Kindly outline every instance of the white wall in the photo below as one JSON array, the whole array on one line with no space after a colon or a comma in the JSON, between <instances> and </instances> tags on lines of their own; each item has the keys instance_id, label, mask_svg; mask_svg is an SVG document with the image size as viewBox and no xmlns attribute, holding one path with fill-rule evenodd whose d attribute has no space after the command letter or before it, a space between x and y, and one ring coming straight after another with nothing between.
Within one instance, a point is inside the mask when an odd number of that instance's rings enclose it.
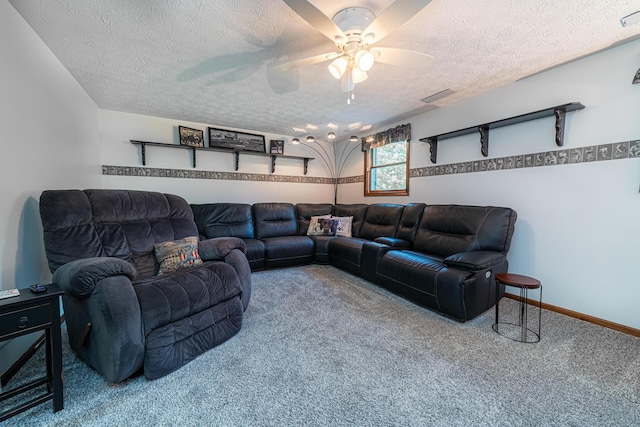
<instances>
[{"instance_id":1,"label":"white wall","mask_svg":"<svg viewBox=\"0 0 640 427\"><path fill-rule=\"evenodd\" d=\"M333 186L329 184L257 181L253 180L237 180L145 177L104 175L102 187L166 192L182 196L191 203L234 202L238 203L281 202L299 203L304 202L334 202ZM195 123L105 110L101 110L101 137L103 165L141 167L140 146L130 144L129 140L138 140L174 144L178 144L177 127L181 125L206 131L208 126L229 129L222 125ZM198 151L195 170L191 164L191 150L167 149L159 147L146 147L146 167L203 171L230 172L237 177L232 153ZM324 152L320 154L290 143L291 137L264 133L259 131L242 129L242 131L264 135L267 150L271 139L285 140L284 155L315 157L309 163L307 177L331 177L329 172L320 157ZM270 175L270 157L240 155L238 174ZM278 158L273 176L305 177L302 160ZM331 158L330 144L320 142Z\"/></svg>"},{"instance_id":2,"label":"white wall","mask_svg":"<svg viewBox=\"0 0 640 427\"><path fill-rule=\"evenodd\" d=\"M637 267L640 250L640 157L621 160L412 178L410 182L410 196L393 198L363 197L362 183L340 185L338 201L375 203L421 201L429 204L448 203L509 206L519 213L509 258L511 272L534 276L543 282L543 302L640 329L638 305L640 290ZM631 85L632 77L640 65L640 41L635 41L537 75L486 94L403 121L412 124L411 169L431 166L428 144L419 142L422 138L571 102L582 102L586 109L567 114L564 149L640 139L640 85ZM550 117L490 131L489 158L559 150L554 141L554 118ZM474 134L440 142L438 148L438 165L483 159L480 153L479 136ZM342 176L363 175L362 157L357 156Z\"/></svg>"},{"instance_id":3,"label":"white wall","mask_svg":"<svg viewBox=\"0 0 640 427\"><path fill-rule=\"evenodd\" d=\"M99 111L96 105L31 28L7 1L0 0L0 121L2 152L0 159L0 175L3 183L0 187L0 289L24 287L36 282L45 282L51 279L44 252L38 201L41 192L46 189L99 186L101 182L100 156L98 135L99 123Z\"/></svg>"}]
</instances>

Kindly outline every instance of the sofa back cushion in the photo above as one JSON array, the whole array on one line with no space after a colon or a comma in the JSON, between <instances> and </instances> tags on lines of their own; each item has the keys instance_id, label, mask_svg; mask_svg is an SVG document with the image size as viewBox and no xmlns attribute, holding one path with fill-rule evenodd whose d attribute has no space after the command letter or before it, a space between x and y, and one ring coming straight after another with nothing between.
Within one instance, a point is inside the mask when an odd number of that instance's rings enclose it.
<instances>
[{"instance_id":1,"label":"sofa back cushion","mask_svg":"<svg viewBox=\"0 0 640 427\"><path fill-rule=\"evenodd\" d=\"M254 239L254 228L251 205L247 204L225 203L214 203L212 204L192 204L191 208L194 214L194 219L199 232L204 238L227 237L236 237L246 239Z\"/></svg>"},{"instance_id":2,"label":"sofa back cushion","mask_svg":"<svg viewBox=\"0 0 640 427\"><path fill-rule=\"evenodd\" d=\"M296 205L296 214L298 226L298 235L306 235L309 226L310 220L312 216L318 216L331 215L333 210L333 204L319 204L301 203Z\"/></svg>"},{"instance_id":3,"label":"sofa back cushion","mask_svg":"<svg viewBox=\"0 0 640 427\"><path fill-rule=\"evenodd\" d=\"M359 237L360 229L363 223L369 204L336 204L334 207L334 211L333 216L338 217L346 217L353 216L351 234L354 237Z\"/></svg>"},{"instance_id":4,"label":"sofa back cushion","mask_svg":"<svg viewBox=\"0 0 640 427\"><path fill-rule=\"evenodd\" d=\"M426 204L422 203L408 203L404 208L396 234L396 238L408 241L413 242L425 208L426 208Z\"/></svg>"},{"instance_id":5,"label":"sofa back cushion","mask_svg":"<svg viewBox=\"0 0 640 427\"><path fill-rule=\"evenodd\" d=\"M488 250L506 253L509 249L517 216L514 210L507 208L487 206L429 205L424 210L414 242L414 249L421 252L446 257L456 253L469 251Z\"/></svg>"},{"instance_id":6,"label":"sofa back cushion","mask_svg":"<svg viewBox=\"0 0 640 427\"><path fill-rule=\"evenodd\" d=\"M157 272L158 266L154 253L154 247L156 243L182 239L186 237L198 235L192 212L186 201L178 196L153 192L121 190L51 190L43 192L40 198L40 212L43 225L45 250L52 273L65 263L78 259L93 257L116 257L132 263L136 268L140 277L148 277Z\"/></svg>"},{"instance_id":7,"label":"sofa back cushion","mask_svg":"<svg viewBox=\"0 0 640 427\"><path fill-rule=\"evenodd\" d=\"M371 204L368 208L362 225L359 232L358 237L369 240L373 240L378 237L395 237L396 232L404 207L403 205L393 204Z\"/></svg>"},{"instance_id":8,"label":"sofa back cushion","mask_svg":"<svg viewBox=\"0 0 640 427\"><path fill-rule=\"evenodd\" d=\"M295 208L293 204L287 203L258 203L253 205L253 211L255 231L256 238L261 239L272 237L287 236L293 236L298 235L298 228L296 223Z\"/></svg>"}]
</instances>

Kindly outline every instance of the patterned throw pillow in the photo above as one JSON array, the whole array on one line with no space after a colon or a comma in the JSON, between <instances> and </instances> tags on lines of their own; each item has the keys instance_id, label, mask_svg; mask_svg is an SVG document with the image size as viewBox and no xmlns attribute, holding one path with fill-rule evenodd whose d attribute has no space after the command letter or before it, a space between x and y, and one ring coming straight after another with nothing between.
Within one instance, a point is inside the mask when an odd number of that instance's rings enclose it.
<instances>
[{"instance_id":1,"label":"patterned throw pillow","mask_svg":"<svg viewBox=\"0 0 640 427\"><path fill-rule=\"evenodd\" d=\"M335 236L337 232L337 229L339 221L334 218L320 218L317 222L317 226L313 230L309 229L307 235L314 235Z\"/></svg>"},{"instance_id":2,"label":"patterned throw pillow","mask_svg":"<svg viewBox=\"0 0 640 427\"><path fill-rule=\"evenodd\" d=\"M336 235L344 237L352 237L352 227L353 215L348 217L331 217L339 221Z\"/></svg>"},{"instance_id":3,"label":"patterned throw pillow","mask_svg":"<svg viewBox=\"0 0 640 427\"><path fill-rule=\"evenodd\" d=\"M157 260L160 265L159 274L164 274L174 272L178 270L203 264L203 262L199 255L198 248L198 237L188 237L180 240L163 242L155 244L155 252Z\"/></svg>"},{"instance_id":4,"label":"patterned throw pillow","mask_svg":"<svg viewBox=\"0 0 640 427\"><path fill-rule=\"evenodd\" d=\"M309 226L307 230L307 235L322 235L321 228L319 221L327 218L331 218L331 215L324 215L320 216L311 216Z\"/></svg>"}]
</instances>

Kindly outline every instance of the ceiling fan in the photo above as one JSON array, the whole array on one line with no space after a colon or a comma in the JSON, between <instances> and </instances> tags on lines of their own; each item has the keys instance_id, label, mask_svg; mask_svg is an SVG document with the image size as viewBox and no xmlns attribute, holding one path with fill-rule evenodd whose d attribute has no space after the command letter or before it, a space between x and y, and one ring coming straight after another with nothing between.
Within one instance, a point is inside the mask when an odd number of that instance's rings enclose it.
<instances>
[{"instance_id":1,"label":"ceiling fan","mask_svg":"<svg viewBox=\"0 0 640 427\"><path fill-rule=\"evenodd\" d=\"M307 0L282 0L297 14L335 43L337 51L300 59L278 65L276 69L285 71L330 60L329 71L337 79L341 79L341 90L347 93L347 104L355 97L353 91L356 84L368 79L367 71L377 62L393 65L422 67L428 65L433 58L431 55L409 50L394 48L373 46L403 24L429 4L431 0L397 0L376 17L370 10L362 7L350 7L337 12L331 19Z\"/></svg>"}]
</instances>

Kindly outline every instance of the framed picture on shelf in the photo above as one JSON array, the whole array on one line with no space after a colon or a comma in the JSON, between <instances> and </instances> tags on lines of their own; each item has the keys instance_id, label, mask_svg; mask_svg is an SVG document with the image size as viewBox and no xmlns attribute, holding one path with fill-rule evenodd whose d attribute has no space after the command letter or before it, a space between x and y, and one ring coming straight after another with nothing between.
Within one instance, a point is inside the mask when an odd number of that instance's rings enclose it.
<instances>
[{"instance_id":1,"label":"framed picture on shelf","mask_svg":"<svg viewBox=\"0 0 640 427\"><path fill-rule=\"evenodd\" d=\"M180 145L185 145L195 147L204 147L204 131L190 128L182 126L179 126L179 141Z\"/></svg>"},{"instance_id":2,"label":"framed picture on shelf","mask_svg":"<svg viewBox=\"0 0 640 427\"><path fill-rule=\"evenodd\" d=\"M284 154L284 140L270 140L269 151L270 154Z\"/></svg>"},{"instance_id":3,"label":"framed picture on shelf","mask_svg":"<svg viewBox=\"0 0 640 427\"><path fill-rule=\"evenodd\" d=\"M241 151L248 151L265 152L265 136L241 132L219 129L208 127L209 141L209 147L224 148Z\"/></svg>"}]
</instances>

